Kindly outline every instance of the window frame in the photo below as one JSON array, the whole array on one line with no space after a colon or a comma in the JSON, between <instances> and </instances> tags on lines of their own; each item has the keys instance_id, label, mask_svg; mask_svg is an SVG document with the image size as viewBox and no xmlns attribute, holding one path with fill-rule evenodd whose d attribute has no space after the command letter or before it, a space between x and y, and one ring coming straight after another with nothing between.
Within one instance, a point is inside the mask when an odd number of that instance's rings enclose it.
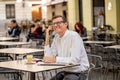
<instances>
[{"instance_id":1,"label":"window frame","mask_svg":"<svg viewBox=\"0 0 120 80\"><path fill-rule=\"evenodd\" d=\"M5 5L6 9L6 19L16 18L15 17L15 4L7 4Z\"/></svg>"}]
</instances>

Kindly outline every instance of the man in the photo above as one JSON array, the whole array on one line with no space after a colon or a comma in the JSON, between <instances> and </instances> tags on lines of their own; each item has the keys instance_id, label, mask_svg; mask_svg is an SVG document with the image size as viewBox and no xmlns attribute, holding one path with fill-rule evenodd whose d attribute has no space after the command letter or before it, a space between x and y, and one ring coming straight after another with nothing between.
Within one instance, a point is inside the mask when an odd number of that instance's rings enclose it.
<instances>
[{"instance_id":1,"label":"man","mask_svg":"<svg viewBox=\"0 0 120 80\"><path fill-rule=\"evenodd\" d=\"M36 24L32 24L30 27L30 29L28 35L26 36L27 40L25 41L29 42L30 39L43 39L44 41L45 37L43 30L42 32L42 27L37 24L35 25Z\"/></svg>"},{"instance_id":2,"label":"man","mask_svg":"<svg viewBox=\"0 0 120 80\"><path fill-rule=\"evenodd\" d=\"M73 31L68 30L67 28L68 24L65 18L61 16L56 16L52 18L53 28L53 29L56 33L55 37L54 38L53 43L52 43L50 48L49 46L49 37L50 39L49 31L51 30L50 26L46 31L46 35L45 46L45 54L43 60L45 62L50 62L54 63L57 62L66 63L75 64L79 64L81 65L70 68L64 69L66 70L59 73L54 77L50 80L79 80L79 76L80 72L82 72L88 70L89 66L89 64L86 52L84 47L83 42L81 38L78 33L77 33Z\"/></svg>"},{"instance_id":3,"label":"man","mask_svg":"<svg viewBox=\"0 0 120 80\"><path fill-rule=\"evenodd\" d=\"M11 26L10 30L8 30L9 35L12 37L19 37L19 36L21 32L21 30L16 21L17 20L12 20L11 22Z\"/></svg>"}]
</instances>

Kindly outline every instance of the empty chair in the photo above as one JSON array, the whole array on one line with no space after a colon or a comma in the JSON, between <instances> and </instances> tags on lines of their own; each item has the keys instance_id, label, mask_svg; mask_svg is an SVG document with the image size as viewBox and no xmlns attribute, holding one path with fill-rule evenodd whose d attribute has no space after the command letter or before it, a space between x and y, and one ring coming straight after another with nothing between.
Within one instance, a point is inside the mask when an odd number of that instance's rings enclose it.
<instances>
[{"instance_id":1,"label":"empty chair","mask_svg":"<svg viewBox=\"0 0 120 80\"><path fill-rule=\"evenodd\" d=\"M21 72L19 72L15 70L8 69L2 68L0 68L0 75L4 77L5 79L6 80L22 80L22 76ZM0 56L0 61L5 61L12 60L14 59L9 56ZM9 66L9 65L8 64L8 66Z\"/></svg>"},{"instance_id":2,"label":"empty chair","mask_svg":"<svg viewBox=\"0 0 120 80\"><path fill-rule=\"evenodd\" d=\"M89 79L87 80L93 80L94 77L96 80L103 80L102 77L102 70L103 66L102 61L102 57L97 55L92 54L88 54L89 63L91 64L91 69L93 70L89 71Z\"/></svg>"}]
</instances>

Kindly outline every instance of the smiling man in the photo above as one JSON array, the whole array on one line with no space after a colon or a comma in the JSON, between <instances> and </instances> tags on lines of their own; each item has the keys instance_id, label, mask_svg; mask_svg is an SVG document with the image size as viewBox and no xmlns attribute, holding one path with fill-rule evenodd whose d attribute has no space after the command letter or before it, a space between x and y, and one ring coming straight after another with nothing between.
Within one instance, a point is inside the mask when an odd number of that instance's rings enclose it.
<instances>
[{"instance_id":1,"label":"smiling man","mask_svg":"<svg viewBox=\"0 0 120 80\"><path fill-rule=\"evenodd\" d=\"M84 47L83 42L81 38L78 33L75 32L67 29L68 25L68 23L66 19L62 16L56 16L52 18L52 26L53 30L57 33L56 34L53 40L51 47L49 46L49 42L50 36L49 32L51 29L51 27L49 27L46 31L45 49L45 54L43 60L45 62L55 63L56 62L60 63L75 64L79 64L81 65L77 66L70 68L66 68L65 71L59 72L60 73L56 74L57 75L50 80L80 80L80 76L81 72L88 70L89 66L89 64L86 52ZM84 77L86 78L85 74Z\"/></svg>"}]
</instances>

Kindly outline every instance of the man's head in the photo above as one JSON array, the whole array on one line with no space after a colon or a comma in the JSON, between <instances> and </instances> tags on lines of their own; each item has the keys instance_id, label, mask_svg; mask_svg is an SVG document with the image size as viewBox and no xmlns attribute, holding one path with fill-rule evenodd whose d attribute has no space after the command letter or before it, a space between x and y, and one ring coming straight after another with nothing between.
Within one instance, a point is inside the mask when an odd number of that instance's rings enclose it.
<instances>
[{"instance_id":1,"label":"man's head","mask_svg":"<svg viewBox=\"0 0 120 80\"><path fill-rule=\"evenodd\" d=\"M16 20L11 20L11 25L12 27L16 27L17 23Z\"/></svg>"},{"instance_id":2,"label":"man's head","mask_svg":"<svg viewBox=\"0 0 120 80\"><path fill-rule=\"evenodd\" d=\"M62 37L67 29L68 24L66 19L62 16L61 16L57 15L59 16L54 16L52 19L52 24L54 31L60 35Z\"/></svg>"}]
</instances>

